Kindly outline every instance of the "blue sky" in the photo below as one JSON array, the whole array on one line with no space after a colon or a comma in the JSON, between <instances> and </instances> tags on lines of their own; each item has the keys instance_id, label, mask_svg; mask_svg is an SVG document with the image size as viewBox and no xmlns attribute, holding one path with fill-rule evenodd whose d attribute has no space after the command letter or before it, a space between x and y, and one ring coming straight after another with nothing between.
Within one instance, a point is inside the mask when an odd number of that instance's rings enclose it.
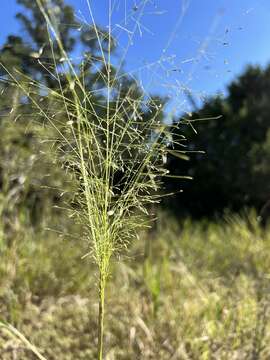
<instances>
[{"instance_id":1,"label":"blue sky","mask_svg":"<svg viewBox=\"0 0 270 360\"><path fill-rule=\"evenodd\" d=\"M270 59L270 0L149 0L145 7L133 37L133 44L129 47L125 57L125 69L137 76L146 90L151 92L165 94L172 98L171 105L171 111L189 110L189 106L183 93L183 89L188 89L199 103L205 96L224 91L226 85L250 63L255 64L266 65ZM141 0L111 0L114 7L112 18L113 31L119 42L118 58L120 59L136 23L134 19L140 15L141 7ZM7 34L21 32L20 26L14 17L19 8L15 0L1 0L0 9L0 41L2 44ZM104 26L108 25L108 8L109 0L91 0L90 4L97 24ZM78 17L84 17L87 22L92 22L86 0L65 0L74 7Z\"/></svg>"}]
</instances>

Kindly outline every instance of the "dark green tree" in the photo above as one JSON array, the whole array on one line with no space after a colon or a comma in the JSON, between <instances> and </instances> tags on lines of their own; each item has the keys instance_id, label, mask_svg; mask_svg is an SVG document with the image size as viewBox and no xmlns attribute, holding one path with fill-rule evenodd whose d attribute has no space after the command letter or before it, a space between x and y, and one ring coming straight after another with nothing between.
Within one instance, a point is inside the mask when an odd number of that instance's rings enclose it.
<instances>
[{"instance_id":1,"label":"dark green tree","mask_svg":"<svg viewBox=\"0 0 270 360\"><path fill-rule=\"evenodd\" d=\"M186 119L184 115L175 125L179 125L174 131L174 136L179 135L180 127L183 132L183 123L186 128L184 132L188 139L186 151L204 151L205 155L199 152L189 153L190 161L184 162L172 157L168 158L168 168L182 174L186 173L193 177L193 181L182 183L169 179L166 185L167 189L174 191L182 188L184 192L170 199L170 208L174 208L175 212L184 212L199 216L206 216L221 212L226 208L237 211L245 207L255 207L259 210L270 197L270 145L269 141L270 135L270 67L263 69L253 66L249 66L244 73L231 83L228 88L228 95L224 98L220 97L208 99L200 110L193 112L191 117ZM195 132L190 124L194 126Z\"/></svg>"}]
</instances>

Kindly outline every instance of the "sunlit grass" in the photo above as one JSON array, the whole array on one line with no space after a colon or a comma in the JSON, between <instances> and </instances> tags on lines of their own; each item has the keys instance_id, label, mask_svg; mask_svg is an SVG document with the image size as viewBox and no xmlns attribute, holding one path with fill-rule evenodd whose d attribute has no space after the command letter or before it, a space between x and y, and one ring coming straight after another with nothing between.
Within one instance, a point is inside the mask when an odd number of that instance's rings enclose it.
<instances>
[{"instance_id":1,"label":"sunlit grass","mask_svg":"<svg viewBox=\"0 0 270 360\"><path fill-rule=\"evenodd\" d=\"M270 333L269 320L268 270L270 262L269 251L269 231L260 229L255 221L256 216L252 215L247 219L237 216L218 222L178 222L160 213L156 234L142 233L139 241L133 242L129 254L121 263L113 262L108 283L108 319L105 335L105 343L109 345L107 355L108 359L155 358L169 359L174 358L201 359L214 357L222 359L246 359L256 355L266 360L270 355L269 340ZM32 252L26 251L22 246L17 249L18 264L14 276L1 275L4 282L1 288L1 317L11 321L29 341L37 346L43 356L49 359L95 359L96 355L94 346L89 347L89 342L96 344L96 313L98 304L92 284L88 293L89 273L82 264L72 276L67 270L66 262L76 265L78 254L55 238L48 249L48 240L45 233L36 238L28 238L29 247L33 244ZM19 338L11 340L1 331L0 346L2 359L10 359L11 349L23 360L29 358L29 350L21 346ZM40 263L32 260L36 258L48 257L43 279L43 288L40 294ZM57 267L63 267L62 271L55 271L57 259L46 255L54 248L55 253L61 253L64 260ZM3 257L2 269L14 264L8 252ZM24 283L26 270L22 264L28 264L29 275L27 289ZM145 257L145 243L149 244L149 252ZM4 285L6 276L10 283L9 289ZM56 286L51 287L52 278ZM74 279L71 287L69 278ZM38 239L39 247L35 245ZM89 274L94 274L93 268Z\"/></svg>"}]
</instances>

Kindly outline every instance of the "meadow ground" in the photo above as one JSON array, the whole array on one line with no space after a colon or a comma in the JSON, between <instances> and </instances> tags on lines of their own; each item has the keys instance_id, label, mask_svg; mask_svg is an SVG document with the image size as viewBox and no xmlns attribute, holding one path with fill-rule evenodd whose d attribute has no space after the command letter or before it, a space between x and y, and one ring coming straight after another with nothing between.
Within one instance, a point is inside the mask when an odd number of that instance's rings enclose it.
<instances>
[{"instance_id":1,"label":"meadow ground","mask_svg":"<svg viewBox=\"0 0 270 360\"><path fill-rule=\"evenodd\" d=\"M270 231L259 228L254 214L245 217L231 216L217 222L187 220L179 222L161 213L155 231L143 233L121 262L114 261L111 271L106 307L105 340L106 359L195 359L251 359L270 359L270 326L269 322L270 302L269 294L270 244ZM48 360L96 359L98 306L95 269L87 258L82 260L85 245L83 241L66 236L60 236L49 230L31 231L26 227L17 224L8 240L1 238L0 287L0 319L12 324L34 344ZM36 358L20 341L2 329L0 333L0 358L4 360L18 359L23 360Z\"/></svg>"}]
</instances>

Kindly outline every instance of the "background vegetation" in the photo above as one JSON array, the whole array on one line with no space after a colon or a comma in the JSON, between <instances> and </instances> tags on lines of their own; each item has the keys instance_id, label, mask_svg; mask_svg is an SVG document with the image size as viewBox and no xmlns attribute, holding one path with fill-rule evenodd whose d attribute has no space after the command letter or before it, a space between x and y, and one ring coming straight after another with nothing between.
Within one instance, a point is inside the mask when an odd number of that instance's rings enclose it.
<instances>
[{"instance_id":1,"label":"background vegetation","mask_svg":"<svg viewBox=\"0 0 270 360\"><path fill-rule=\"evenodd\" d=\"M200 109L195 109L191 116L187 116L175 122L180 125L187 117L190 121L198 119L193 128L187 123L185 132L188 139L187 150L191 151L195 149L205 151L205 155L199 152L190 154L190 160L184 163L174 158L168 158L169 169L177 169L177 173L186 173L194 177L194 181L184 185L185 191L177 196L170 202L175 212L183 211L199 217L212 215L216 213L221 213L225 209L238 211L246 207L254 207L259 211L268 200L270 192L269 185L269 157L270 151L269 136L269 102L270 66L263 69L253 66L248 66L244 72L228 86L227 96L208 99ZM170 180L166 185L169 190L176 189L177 185ZM179 125L179 130L174 130L176 134L183 131L183 127Z\"/></svg>"},{"instance_id":2,"label":"background vegetation","mask_svg":"<svg viewBox=\"0 0 270 360\"><path fill-rule=\"evenodd\" d=\"M226 97L209 98L201 108L197 108L188 116L183 114L180 119L175 119L171 132L172 138L184 140L164 154L164 162L169 172L193 177L193 181L168 178L164 185L164 192L177 192L174 196L164 200L161 207L150 210L159 214L152 231L144 231L120 264L115 260L110 277L117 280L109 284L108 323L105 339L106 359L266 359L270 357L269 336L269 286L270 244L269 229L258 224L257 216L270 197L269 181L270 161L269 104L270 68L250 67L229 85ZM8 72L20 81L27 76L33 81L27 83L29 93L34 93L34 85L37 80L52 91L58 86L49 70L53 71L50 49L54 49L56 66L60 68L64 60L48 37L44 20L34 1L17 0L26 10L16 16L24 29L24 36L10 35L0 50L1 74L0 121L1 138L0 147L0 318L14 325L35 344L48 359L95 359L97 316L96 290L97 278L92 264L82 257L87 250L82 228L65 212L67 204L75 209L77 205L73 197L74 183L69 173L70 159L65 149L57 160L53 148L57 134L48 129L44 115L51 111L52 99L49 95L41 106L45 113L37 113L12 81ZM95 91L105 86L99 63L101 55L97 38L93 30L76 20L72 9L61 0L52 0L54 8L61 24L70 24L59 29L66 53L71 56L79 47L88 61L74 64L88 91ZM5 359L35 359L19 340L10 337L4 330L0 332L0 358ZM143 94L135 79L123 74L121 84L115 83L115 89L135 102ZM141 120L148 121L154 110L163 106L165 99L152 96ZM99 93L94 99L95 110L99 117L105 116L104 96ZM105 29L98 28L103 40L104 52L108 51L108 35ZM174 157L176 151L185 151L180 157ZM262 213L266 223L268 208ZM57 109L60 121L65 116ZM112 40L112 51L116 51L116 44ZM161 122L164 116L161 110L159 117ZM69 96L68 85L65 94Z\"/></svg>"}]
</instances>

